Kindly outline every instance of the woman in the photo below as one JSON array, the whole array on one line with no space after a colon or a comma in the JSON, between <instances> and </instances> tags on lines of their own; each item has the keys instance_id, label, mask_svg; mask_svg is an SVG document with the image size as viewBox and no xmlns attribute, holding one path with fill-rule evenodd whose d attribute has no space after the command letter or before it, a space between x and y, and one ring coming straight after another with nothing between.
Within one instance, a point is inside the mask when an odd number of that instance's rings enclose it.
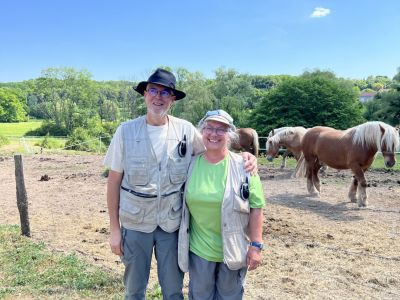
<instances>
[{"instance_id":1,"label":"woman","mask_svg":"<svg viewBox=\"0 0 400 300\"><path fill-rule=\"evenodd\" d=\"M265 203L262 186L259 176L248 176L243 167L244 162L241 156L228 150L232 139L237 138L232 117L223 110L208 111L200 122L199 126L206 149L205 153L193 157L189 170L189 178L186 184L184 195L184 206L179 235L178 257L180 268L185 272L189 271L189 299L242 299L244 279L247 271L257 268L261 264L263 209Z\"/></svg>"}]
</instances>

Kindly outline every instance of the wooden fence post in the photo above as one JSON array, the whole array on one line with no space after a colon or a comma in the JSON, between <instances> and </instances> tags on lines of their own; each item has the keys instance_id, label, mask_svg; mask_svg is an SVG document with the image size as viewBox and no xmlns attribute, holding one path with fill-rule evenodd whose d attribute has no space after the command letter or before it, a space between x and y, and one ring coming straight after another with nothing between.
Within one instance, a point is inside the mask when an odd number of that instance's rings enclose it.
<instances>
[{"instance_id":1,"label":"wooden fence post","mask_svg":"<svg viewBox=\"0 0 400 300\"><path fill-rule=\"evenodd\" d=\"M21 228L21 233L25 236L30 237L30 227L29 222L28 207L27 196L25 187L23 169L22 157L19 153L18 155L14 155L15 167L16 186L17 204L20 216Z\"/></svg>"}]
</instances>

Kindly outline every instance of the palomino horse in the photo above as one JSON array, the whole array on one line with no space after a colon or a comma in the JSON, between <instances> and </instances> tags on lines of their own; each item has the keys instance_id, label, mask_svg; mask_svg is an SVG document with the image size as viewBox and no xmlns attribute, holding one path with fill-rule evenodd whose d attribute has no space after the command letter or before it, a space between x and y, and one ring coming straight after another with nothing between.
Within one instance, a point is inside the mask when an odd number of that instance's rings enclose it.
<instances>
[{"instance_id":1,"label":"palomino horse","mask_svg":"<svg viewBox=\"0 0 400 300\"><path fill-rule=\"evenodd\" d=\"M308 130L303 127L297 126L299 127L285 127L281 129L274 135L267 140L266 145L267 157L268 161L272 161L277 154L281 146L284 146L287 150L285 151L292 153L296 160L299 160L302 152L301 146L301 142L303 137ZM285 168L286 159L285 155L282 161L281 168Z\"/></svg>"},{"instance_id":2,"label":"palomino horse","mask_svg":"<svg viewBox=\"0 0 400 300\"><path fill-rule=\"evenodd\" d=\"M307 179L307 188L310 194L320 196L320 182L318 176L318 171L322 163L336 169L351 169L354 175L348 194L351 202L358 202L359 207L367 207L367 196L366 192L367 182L364 174L373 162L377 151L381 151L384 158L385 167L391 167L396 163L395 153L396 149L399 145L399 135L397 130L393 127L385 123L376 121L371 121L343 131L338 130L328 127L321 127L319 126L309 129L303 138L302 143L303 156L296 167L296 176L305 172Z\"/></svg>"},{"instance_id":3,"label":"palomino horse","mask_svg":"<svg viewBox=\"0 0 400 300\"><path fill-rule=\"evenodd\" d=\"M255 130L251 128L238 128L236 131L239 137L239 141L232 141L231 147L233 150L240 151L244 150L251 153L256 156L258 156L259 148L258 134L257 134L256 130Z\"/></svg>"},{"instance_id":4,"label":"palomino horse","mask_svg":"<svg viewBox=\"0 0 400 300\"><path fill-rule=\"evenodd\" d=\"M285 130L292 127L279 127L281 128L277 128L273 129L270 131L266 141L265 146L266 152L268 152L269 147L268 143L268 139L275 135L281 131ZM281 168L285 168L286 166L286 158L291 155L294 155L287 149L286 148L282 155L282 159Z\"/></svg>"}]
</instances>

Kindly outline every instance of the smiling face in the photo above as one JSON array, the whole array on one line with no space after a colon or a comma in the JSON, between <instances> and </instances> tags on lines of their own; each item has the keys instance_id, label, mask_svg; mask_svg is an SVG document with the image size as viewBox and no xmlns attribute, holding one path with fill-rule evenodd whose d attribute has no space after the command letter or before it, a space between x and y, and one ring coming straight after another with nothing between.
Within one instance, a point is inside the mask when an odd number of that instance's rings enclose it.
<instances>
[{"instance_id":1,"label":"smiling face","mask_svg":"<svg viewBox=\"0 0 400 300\"><path fill-rule=\"evenodd\" d=\"M150 119L155 118L157 119L165 117L175 98L175 97L172 93L172 91L165 87L161 85L149 83L146 88L144 92L144 97L147 108L147 113Z\"/></svg>"},{"instance_id":2,"label":"smiling face","mask_svg":"<svg viewBox=\"0 0 400 300\"><path fill-rule=\"evenodd\" d=\"M228 130L229 126L225 124L215 121L207 121L202 131L203 142L208 152L209 151L222 151L220 152L228 151L228 143L229 139Z\"/></svg>"}]
</instances>

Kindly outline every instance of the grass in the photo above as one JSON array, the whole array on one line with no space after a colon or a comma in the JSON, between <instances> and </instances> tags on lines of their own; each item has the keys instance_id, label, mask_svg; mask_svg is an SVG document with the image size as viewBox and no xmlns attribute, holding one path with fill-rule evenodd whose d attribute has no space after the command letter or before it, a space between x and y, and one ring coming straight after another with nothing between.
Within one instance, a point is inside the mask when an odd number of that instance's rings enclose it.
<instances>
[{"instance_id":1,"label":"grass","mask_svg":"<svg viewBox=\"0 0 400 300\"><path fill-rule=\"evenodd\" d=\"M35 243L28 238L20 235L20 227L15 225L0 225L0 299L119 299L123 299L124 291L121 275L106 271L82 261L73 254L66 255L52 252L47 249L44 243ZM147 299L161 299L161 292L157 284L147 292Z\"/></svg>"},{"instance_id":2,"label":"grass","mask_svg":"<svg viewBox=\"0 0 400 300\"><path fill-rule=\"evenodd\" d=\"M42 123L42 120L31 120L33 121L14 123L0 123L0 135L7 136L21 137L31 130L34 130L40 127Z\"/></svg>"},{"instance_id":3,"label":"grass","mask_svg":"<svg viewBox=\"0 0 400 300\"><path fill-rule=\"evenodd\" d=\"M0 264L2 267L0 271L0 298L11 298L23 295L43 299L57 298L61 299L80 298L85 298L110 299L110 295L116 295L115 299L122 298L123 290L122 282L120 278L96 267L80 261L74 254L66 255L56 254L46 249L44 243L34 243L28 238L21 236L19 226L0 226Z\"/></svg>"},{"instance_id":4,"label":"grass","mask_svg":"<svg viewBox=\"0 0 400 300\"><path fill-rule=\"evenodd\" d=\"M53 145L58 145L58 150L57 148L51 149L46 149L39 146L43 141L46 137L14 137L9 139L9 144L0 147L0 155L12 155L16 153L25 154L36 154L47 153L51 154L54 153L73 154L74 151L62 150L67 140L66 138L59 138L51 137L47 139L52 142Z\"/></svg>"}]
</instances>

